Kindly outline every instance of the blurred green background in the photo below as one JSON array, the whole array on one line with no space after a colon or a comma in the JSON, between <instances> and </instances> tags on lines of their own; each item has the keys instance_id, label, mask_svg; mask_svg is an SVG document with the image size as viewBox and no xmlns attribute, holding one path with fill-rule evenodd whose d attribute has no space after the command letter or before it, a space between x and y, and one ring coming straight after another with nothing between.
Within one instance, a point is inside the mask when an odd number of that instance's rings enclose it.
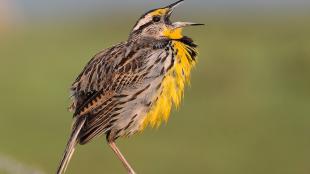
<instances>
[{"instance_id":1,"label":"blurred green background","mask_svg":"<svg viewBox=\"0 0 310 174\"><path fill-rule=\"evenodd\" d=\"M118 143L121 149L138 173L147 174L171 173L240 174L310 174L310 168L310 9L300 1L281 1L272 0L270 5L265 1L261 4L254 0L252 5L249 0L243 7L243 0L229 1L222 0L217 4L197 0L187 2L175 12L174 19L186 19L196 22L207 23L207 27L197 27L186 29L185 34L192 37L199 45L199 61L192 75L191 87L187 88L182 106L178 111L173 111L168 123L156 130L148 129L145 133L134 136L129 139L120 139ZM1 0L0 5L0 63L0 174L24 173L28 170L37 170L37 173L54 173L57 167L69 135L72 115L66 108L69 102L69 86L86 63L96 52L126 39L131 28L140 15L150 9L169 4L171 1L148 2L137 0L123 4L119 1L112 2L86 1L71 1L61 5L61 1L56 1L59 6L36 4L34 0L20 1ZM84 146L78 146L66 173L105 173L110 174L125 173L125 170L101 137Z\"/></svg>"}]
</instances>

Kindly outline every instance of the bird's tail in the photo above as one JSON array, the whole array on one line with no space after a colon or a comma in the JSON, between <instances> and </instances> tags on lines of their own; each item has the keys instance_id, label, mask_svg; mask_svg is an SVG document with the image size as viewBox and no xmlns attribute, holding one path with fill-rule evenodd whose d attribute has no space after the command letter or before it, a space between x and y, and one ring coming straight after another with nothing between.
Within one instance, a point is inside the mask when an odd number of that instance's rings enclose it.
<instances>
[{"instance_id":1,"label":"bird's tail","mask_svg":"<svg viewBox=\"0 0 310 174\"><path fill-rule=\"evenodd\" d=\"M86 118L87 117L81 117L83 118L78 118L73 126L72 132L68 141L67 144L66 148L64 152L63 157L57 170L56 174L60 174L64 173L73 154L75 150L75 147L78 142L78 135L85 122Z\"/></svg>"}]
</instances>

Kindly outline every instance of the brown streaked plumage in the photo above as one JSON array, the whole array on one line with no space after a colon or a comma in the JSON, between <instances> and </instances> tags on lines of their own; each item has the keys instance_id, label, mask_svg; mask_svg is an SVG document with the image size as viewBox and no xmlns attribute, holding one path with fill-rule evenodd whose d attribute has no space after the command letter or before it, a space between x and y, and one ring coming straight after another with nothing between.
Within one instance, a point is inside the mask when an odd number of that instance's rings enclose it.
<instances>
[{"instance_id":1,"label":"brown streaked plumage","mask_svg":"<svg viewBox=\"0 0 310 174\"><path fill-rule=\"evenodd\" d=\"M145 14L141 17L133 28L127 41L118 44L100 52L91 59L73 83L71 88L72 96L72 102L70 109L74 114L74 121L71 134L62 160L56 174L60 174L64 172L75 149L76 144L85 144L96 137L105 134L109 145L122 162L124 166L130 174L134 174L134 171L116 146L115 141L118 137L130 136L139 131L142 131L147 125L158 126L160 122L168 119L172 104L178 106L181 99L186 82L188 82L191 69L194 66L197 53L195 48L196 46L190 38L182 35L182 28L187 26L200 25L195 23L185 22L178 22L172 23L169 18L173 10L182 0L168 6L150 11Z\"/></svg>"}]
</instances>

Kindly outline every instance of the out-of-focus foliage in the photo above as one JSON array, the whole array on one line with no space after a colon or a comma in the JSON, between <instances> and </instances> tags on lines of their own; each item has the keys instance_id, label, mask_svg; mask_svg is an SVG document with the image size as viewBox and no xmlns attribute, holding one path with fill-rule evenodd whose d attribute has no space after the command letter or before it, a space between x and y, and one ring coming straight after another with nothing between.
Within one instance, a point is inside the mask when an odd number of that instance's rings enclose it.
<instances>
[{"instance_id":1,"label":"out-of-focus foliage","mask_svg":"<svg viewBox=\"0 0 310 174\"><path fill-rule=\"evenodd\" d=\"M186 90L185 99L180 109L173 112L168 124L157 130L148 130L143 134L119 140L120 148L139 173L147 174L170 173L246 174L305 174L309 172L310 148L310 26L310 16L263 16L250 19L239 16L201 17L198 22L204 22L208 26L186 29L185 33L194 38L199 45L200 54L198 63L192 75L191 87ZM69 99L68 89L77 74L91 57L100 50L127 38L128 32L133 24L118 18L108 18L113 22L110 26L101 24L98 20L71 24L57 23L34 24L19 28L15 28L8 32L0 34L0 97L0 153L6 154L48 173L54 173L62 154L70 130L71 114L66 109ZM106 144L104 138L100 138L85 146L78 146L68 169L68 173L124 173L124 169Z\"/></svg>"}]
</instances>

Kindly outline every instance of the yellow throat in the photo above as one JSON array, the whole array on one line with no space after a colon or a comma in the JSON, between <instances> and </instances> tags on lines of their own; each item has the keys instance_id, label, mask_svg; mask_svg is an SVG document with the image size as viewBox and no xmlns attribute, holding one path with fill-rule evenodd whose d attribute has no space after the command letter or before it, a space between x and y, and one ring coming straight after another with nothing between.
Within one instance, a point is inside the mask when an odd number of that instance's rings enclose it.
<instances>
[{"instance_id":1,"label":"yellow throat","mask_svg":"<svg viewBox=\"0 0 310 174\"><path fill-rule=\"evenodd\" d=\"M182 32L182 28L174 28L176 29L165 28L163 32L163 36L164 36L170 39L181 39L183 37Z\"/></svg>"}]
</instances>

